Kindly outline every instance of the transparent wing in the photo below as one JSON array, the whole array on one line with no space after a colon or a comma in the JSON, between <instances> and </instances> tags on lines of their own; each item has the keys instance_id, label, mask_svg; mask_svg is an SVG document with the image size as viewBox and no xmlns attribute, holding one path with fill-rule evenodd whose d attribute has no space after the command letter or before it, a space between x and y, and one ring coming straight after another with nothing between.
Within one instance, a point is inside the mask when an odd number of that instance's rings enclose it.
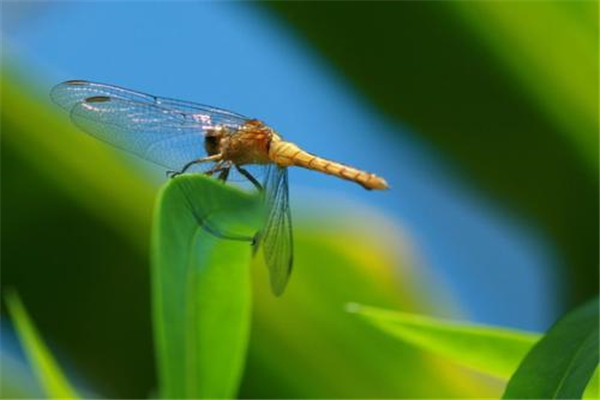
<instances>
[{"instance_id":1,"label":"transparent wing","mask_svg":"<svg viewBox=\"0 0 600 400\"><path fill-rule=\"evenodd\" d=\"M88 98L75 104L71 109L71 118L76 125L89 134L108 143L173 170L180 170L187 162L207 156L204 149L204 135L207 127L192 114L188 114L163 108L150 103L104 96L97 96Z\"/></svg>"},{"instance_id":2,"label":"transparent wing","mask_svg":"<svg viewBox=\"0 0 600 400\"><path fill-rule=\"evenodd\" d=\"M291 215L289 205L288 174L286 168L269 165L264 185L268 215L264 229L258 234L257 244L262 244L265 261L270 273L271 287L275 295L280 296L283 292L291 274L293 262L293 245Z\"/></svg>"},{"instance_id":3,"label":"transparent wing","mask_svg":"<svg viewBox=\"0 0 600 400\"><path fill-rule=\"evenodd\" d=\"M196 118L203 121L207 125L240 126L249 118L227 110L180 100L165 98L151 95L111 85L101 83L78 80L71 80L59 84L54 87L51 92L51 98L56 104L69 111L77 104L91 97L101 96L152 104L171 110L196 114Z\"/></svg>"}]
</instances>

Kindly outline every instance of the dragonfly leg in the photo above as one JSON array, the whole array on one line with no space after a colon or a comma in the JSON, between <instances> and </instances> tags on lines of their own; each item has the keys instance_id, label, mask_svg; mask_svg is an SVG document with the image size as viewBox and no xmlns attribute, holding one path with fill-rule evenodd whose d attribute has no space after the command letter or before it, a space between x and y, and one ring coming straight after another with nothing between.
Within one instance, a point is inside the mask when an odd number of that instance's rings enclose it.
<instances>
[{"instance_id":1,"label":"dragonfly leg","mask_svg":"<svg viewBox=\"0 0 600 400\"><path fill-rule=\"evenodd\" d=\"M219 172L218 179L224 181L226 181L229 173L229 169L231 168L231 164L229 162L221 161L214 166L214 167L209 170L205 172L206 175L211 176L217 172Z\"/></svg>"},{"instance_id":2,"label":"dragonfly leg","mask_svg":"<svg viewBox=\"0 0 600 400\"><path fill-rule=\"evenodd\" d=\"M252 176L248 171L241 167L237 165L234 165L237 171L240 173L250 181L259 191L263 191L263 186L259 183L257 179Z\"/></svg>"},{"instance_id":3,"label":"dragonfly leg","mask_svg":"<svg viewBox=\"0 0 600 400\"><path fill-rule=\"evenodd\" d=\"M172 178L176 176L180 175L184 173L195 164L199 164L209 162L217 162L221 160L222 156L221 154L218 154L194 160L193 160L184 165L182 169L178 171L168 171L167 174Z\"/></svg>"},{"instance_id":4,"label":"dragonfly leg","mask_svg":"<svg viewBox=\"0 0 600 400\"><path fill-rule=\"evenodd\" d=\"M218 177L218 179L224 182L226 182L230 171L230 166L228 166L224 168L223 167Z\"/></svg>"}]
</instances>

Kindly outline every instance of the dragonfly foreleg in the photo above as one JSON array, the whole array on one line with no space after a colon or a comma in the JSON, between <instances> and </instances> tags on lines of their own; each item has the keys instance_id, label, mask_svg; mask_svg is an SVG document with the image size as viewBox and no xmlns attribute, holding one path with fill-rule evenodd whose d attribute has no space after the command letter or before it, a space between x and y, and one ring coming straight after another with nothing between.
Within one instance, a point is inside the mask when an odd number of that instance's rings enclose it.
<instances>
[{"instance_id":1,"label":"dragonfly foreleg","mask_svg":"<svg viewBox=\"0 0 600 400\"><path fill-rule=\"evenodd\" d=\"M193 160L184 165L181 170L177 171L168 171L167 174L172 178L176 176L180 175L184 173L190 168L194 165L209 162L217 162L221 160L222 156L220 153L211 156Z\"/></svg>"},{"instance_id":2,"label":"dragonfly foreleg","mask_svg":"<svg viewBox=\"0 0 600 400\"><path fill-rule=\"evenodd\" d=\"M218 179L224 182L226 182L230 171L230 166L226 166L228 167L222 169L218 177Z\"/></svg>"},{"instance_id":3,"label":"dragonfly foreleg","mask_svg":"<svg viewBox=\"0 0 600 400\"><path fill-rule=\"evenodd\" d=\"M255 186L257 190L261 191L263 190L263 186L259 183L257 179L252 176L248 171L241 167L237 165L234 165L237 171L243 175L245 177Z\"/></svg>"},{"instance_id":4,"label":"dragonfly foreleg","mask_svg":"<svg viewBox=\"0 0 600 400\"><path fill-rule=\"evenodd\" d=\"M217 172L219 172L218 179L221 180L225 182L226 181L231 167L231 163L226 161L219 161L214 167L209 170L205 172L206 175L211 176Z\"/></svg>"}]
</instances>

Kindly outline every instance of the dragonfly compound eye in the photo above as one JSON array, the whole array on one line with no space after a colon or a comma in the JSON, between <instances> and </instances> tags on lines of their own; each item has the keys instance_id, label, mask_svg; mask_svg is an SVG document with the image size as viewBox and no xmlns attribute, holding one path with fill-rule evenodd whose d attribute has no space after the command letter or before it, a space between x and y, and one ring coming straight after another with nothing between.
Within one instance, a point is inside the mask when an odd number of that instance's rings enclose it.
<instances>
[{"instance_id":1,"label":"dragonfly compound eye","mask_svg":"<svg viewBox=\"0 0 600 400\"><path fill-rule=\"evenodd\" d=\"M214 155L219 153L220 151L219 146L220 138L216 136L212 135L207 135L206 137L205 135L205 140L204 144L206 153L209 155Z\"/></svg>"}]
</instances>

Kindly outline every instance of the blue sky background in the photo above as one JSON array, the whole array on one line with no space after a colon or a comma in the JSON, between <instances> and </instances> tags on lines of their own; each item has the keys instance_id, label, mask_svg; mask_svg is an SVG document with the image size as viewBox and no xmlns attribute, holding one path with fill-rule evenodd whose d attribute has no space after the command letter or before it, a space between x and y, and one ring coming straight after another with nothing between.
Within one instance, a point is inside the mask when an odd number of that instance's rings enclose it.
<instances>
[{"instance_id":1,"label":"blue sky background","mask_svg":"<svg viewBox=\"0 0 600 400\"><path fill-rule=\"evenodd\" d=\"M440 153L419 141L419 133L388 119L354 88L341 71L337 70L289 28L255 5L246 3L162 2L95 2L91 3L54 2L50 3L4 3L3 23L5 52L28 67L41 93L45 93L57 82L69 79L85 79L111 83L154 94L214 105L264 120L286 137L312 152L380 174L388 180L393 190L385 192L368 192L358 186L323 175L297 169L290 171L292 206L295 213L309 213L315 208L326 214L328 205L317 201L324 196L346 199L348 212L360 212L361 204L399 224L410 237L420 260L453 294L468 317L474 321L542 331L557 317L551 306L558 283L550 274L556 256L539 233L493 205L453 174L453 170Z\"/></svg>"}]
</instances>

